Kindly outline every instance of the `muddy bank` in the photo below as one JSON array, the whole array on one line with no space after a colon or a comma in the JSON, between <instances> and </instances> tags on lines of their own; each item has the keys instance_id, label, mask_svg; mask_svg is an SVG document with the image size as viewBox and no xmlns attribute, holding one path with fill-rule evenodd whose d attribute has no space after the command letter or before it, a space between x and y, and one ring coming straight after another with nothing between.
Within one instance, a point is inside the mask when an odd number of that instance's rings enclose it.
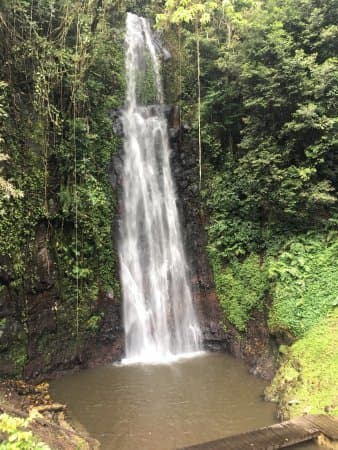
<instances>
[{"instance_id":1,"label":"muddy bank","mask_svg":"<svg viewBox=\"0 0 338 450\"><path fill-rule=\"evenodd\" d=\"M3 413L12 417L16 417L24 419L30 418L30 422L27 430L31 430L35 438L45 443L51 448L62 450L75 450L79 448L86 450L94 450L99 448L99 442L89 436L83 428L75 430L67 420L67 415L66 406L62 404L53 402L49 394L49 385L45 383L33 386L22 381L8 381L6 382L0 382L0 415ZM0 442L8 437L5 433L0 433Z\"/></svg>"}]
</instances>

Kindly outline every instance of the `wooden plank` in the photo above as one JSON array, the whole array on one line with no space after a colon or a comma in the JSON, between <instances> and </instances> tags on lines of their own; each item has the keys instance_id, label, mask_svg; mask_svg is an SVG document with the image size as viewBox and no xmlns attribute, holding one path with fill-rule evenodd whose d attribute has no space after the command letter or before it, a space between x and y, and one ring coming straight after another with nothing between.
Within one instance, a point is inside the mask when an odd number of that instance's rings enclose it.
<instances>
[{"instance_id":1,"label":"wooden plank","mask_svg":"<svg viewBox=\"0 0 338 450\"><path fill-rule=\"evenodd\" d=\"M318 436L319 432L315 429L311 432L306 431L302 427L297 424L289 422L278 424L281 426L272 426L270 429L273 434L271 439L271 443L274 449L286 448L292 445L294 445L311 440Z\"/></svg>"},{"instance_id":2,"label":"wooden plank","mask_svg":"<svg viewBox=\"0 0 338 450\"><path fill-rule=\"evenodd\" d=\"M256 433L250 433L250 436L248 449L257 450L268 448L271 446L271 435L269 435L264 429L260 429L256 431L254 432Z\"/></svg>"},{"instance_id":3,"label":"wooden plank","mask_svg":"<svg viewBox=\"0 0 338 450\"><path fill-rule=\"evenodd\" d=\"M265 430L258 430L254 432L244 433L239 436L231 436L222 440L218 445L217 449L231 449L238 450L239 447L242 450L249 450L258 449L264 448L270 445L271 438Z\"/></svg>"},{"instance_id":4,"label":"wooden plank","mask_svg":"<svg viewBox=\"0 0 338 450\"><path fill-rule=\"evenodd\" d=\"M318 431L310 434L301 429L290 428L286 427L285 429L265 429L239 435L231 436L226 438L197 445L185 448L184 450L250 450L254 449L265 450L272 450L284 448L313 439L320 434Z\"/></svg>"},{"instance_id":5,"label":"wooden plank","mask_svg":"<svg viewBox=\"0 0 338 450\"><path fill-rule=\"evenodd\" d=\"M321 432L323 434L331 440L338 441L338 419L334 417L326 415L314 415L312 416L310 415L303 418L309 423L317 427Z\"/></svg>"},{"instance_id":6,"label":"wooden plank","mask_svg":"<svg viewBox=\"0 0 338 450\"><path fill-rule=\"evenodd\" d=\"M285 448L311 440L322 434L332 440L338 440L338 420L330 416L322 415L306 416L267 427L244 433L188 447L180 450L276 450Z\"/></svg>"}]
</instances>

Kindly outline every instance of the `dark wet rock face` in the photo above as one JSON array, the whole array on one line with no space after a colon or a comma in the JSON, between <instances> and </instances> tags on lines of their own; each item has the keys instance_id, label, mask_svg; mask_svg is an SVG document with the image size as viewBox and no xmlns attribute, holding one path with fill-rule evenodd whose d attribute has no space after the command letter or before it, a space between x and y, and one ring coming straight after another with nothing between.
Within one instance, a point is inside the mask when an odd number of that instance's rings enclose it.
<instances>
[{"instance_id":1,"label":"dark wet rock face","mask_svg":"<svg viewBox=\"0 0 338 450\"><path fill-rule=\"evenodd\" d=\"M264 314L256 311L249 322L245 335L240 334L225 318L218 301L216 294L213 273L208 260L207 249L207 234L205 230L206 219L202 212L198 181L198 152L197 143L189 134L188 127L180 125L178 108L174 107L168 109L166 106L165 113L168 119L172 152L171 163L177 189L178 204L188 259L191 272L191 281L195 303L199 313L202 327L205 348L209 350L225 350L248 363L252 373L265 379L272 379L275 372L275 348L268 331L267 320Z\"/></svg>"},{"instance_id":2,"label":"dark wet rock face","mask_svg":"<svg viewBox=\"0 0 338 450\"><path fill-rule=\"evenodd\" d=\"M168 105L155 105L146 107L149 114L164 114L168 121L168 132L172 151L171 156L171 167L177 191L177 203L189 268L194 303L200 319L205 349L217 351L225 349L225 335L223 331L221 310L216 297L213 276L206 252L207 238L204 226L204 219L201 213L201 205L198 182L198 166L196 142L189 136L187 127L180 124L179 111L177 107ZM120 152L112 157L110 176L112 188L120 192L122 187L123 153L122 147ZM115 218L114 233L116 241L118 239L119 213ZM123 211L122 196L118 195L119 200L117 212ZM119 116L117 112L114 117L119 121Z\"/></svg>"},{"instance_id":3,"label":"dark wet rock face","mask_svg":"<svg viewBox=\"0 0 338 450\"><path fill-rule=\"evenodd\" d=\"M112 362L120 359L123 350L120 308L120 304L109 294L101 293L94 306L93 312L101 313L103 318L97 333L82 335L78 338L64 328L54 305L59 300L50 293L45 292L31 298L32 310L30 314L29 327L29 336L27 352L28 361L24 368L24 379L29 380L40 381L46 377L53 376L55 373L82 368L94 367Z\"/></svg>"},{"instance_id":4,"label":"dark wet rock face","mask_svg":"<svg viewBox=\"0 0 338 450\"><path fill-rule=\"evenodd\" d=\"M269 334L266 313L255 311L252 318L248 322L245 334L241 334L229 323L226 324L227 331L226 334L227 347L228 351L236 357L244 360L249 365L251 373L266 380L271 380L274 376L276 372L276 362L278 354L278 347Z\"/></svg>"},{"instance_id":5,"label":"dark wet rock face","mask_svg":"<svg viewBox=\"0 0 338 450\"><path fill-rule=\"evenodd\" d=\"M214 351L226 349L226 342L222 322L222 313L216 296L213 275L207 256L207 234L205 230L205 222L201 207L198 182L198 151L196 141L189 136L187 127L180 125L178 108L173 107L165 111L168 119L170 141L172 150L171 163L177 190L178 207L191 277L191 282L194 301L200 318L205 348Z\"/></svg>"},{"instance_id":6,"label":"dark wet rock face","mask_svg":"<svg viewBox=\"0 0 338 450\"><path fill-rule=\"evenodd\" d=\"M42 223L37 229L32 256L31 263L27 269L27 280L24 286L19 289L7 282L11 277L10 273L3 273L0 281L3 287L0 293L0 377L17 375L22 376L27 380L39 381L57 372L76 368L93 366L114 361L120 358L122 351L121 337L122 333L120 307L119 301L114 297L113 293L100 292L96 301L92 306L92 314L102 317L100 325L95 333L82 334L77 337L67 324L67 316L72 306L62 299L60 293L61 285L57 265L51 252L48 240L47 226Z\"/></svg>"},{"instance_id":7,"label":"dark wet rock face","mask_svg":"<svg viewBox=\"0 0 338 450\"><path fill-rule=\"evenodd\" d=\"M46 226L44 224L40 224L36 234L35 244L35 248L33 252L33 256L31 270L33 276L31 277L32 281L30 288L32 293L42 292L47 291L53 287L54 287L57 281L57 269L56 264L51 255L48 245L48 234Z\"/></svg>"},{"instance_id":8,"label":"dark wet rock face","mask_svg":"<svg viewBox=\"0 0 338 450\"><path fill-rule=\"evenodd\" d=\"M116 136L123 137L123 126L121 116L121 111L119 110L112 110L110 113L110 117L112 121L112 127L114 132Z\"/></svg>"},{"instance_id":9,"label":"dark wet rock face","mask_svg":"<svg viewBox=\"0 0 338 450\"><path fill-rule=\"evenodd\" d=\"M24 375L25 379L38 381L56 373L83 367L92 367L118 360L123 354L123 334L120 302L112 292L100 292L92 307L92 314L101 316L100 327L94 332L77 338L65 324L68 306L60 296L60 274L48 241L47 224L41 223L37 229L31 264L27 269L31 276L27 277L30 281L20 290L10 285L13 280L9 261L3 261L0 256L0 323L0 376ZM266 319L259 314L249 323L246 335L242 336L229 324L225 324L228 331L224 332L224 317L216 296L213 274L207 256L207 237L198 186L198 151L196 142L189 134L188 128L180 124L178 108L169 106L155 106L162 109L168 120L171 149L171 164L177 191L177 203L189 267L194 302L200 319L205 348L213 351L226 350L248 362L253 373L268 379L272 377L274 370L272 348L266 325ZM112 226L113 242L118 243L119 217L123 207L119 193L122 183L123 156L122 147L120 152L112 156L111 164L108 169L111 185L119 200ZM118 136L124 136L119 111L112 113L112 120Z\"/></svg>"},{"instance_id":10,"label":"dark wet rock face","mask_svg":"<svg viewBox=\"0 0 338 450\"><path fill-rule=\"evenodd\" d=\"M14 278L11 272L11 271L7 268L10 267L10 262L8 258L4 256L0 255L0 285L7 286L8 286L11 281L13 281ZM1 304L0 302L0 306L1 308Z\"/></svg>"}]
</instances>

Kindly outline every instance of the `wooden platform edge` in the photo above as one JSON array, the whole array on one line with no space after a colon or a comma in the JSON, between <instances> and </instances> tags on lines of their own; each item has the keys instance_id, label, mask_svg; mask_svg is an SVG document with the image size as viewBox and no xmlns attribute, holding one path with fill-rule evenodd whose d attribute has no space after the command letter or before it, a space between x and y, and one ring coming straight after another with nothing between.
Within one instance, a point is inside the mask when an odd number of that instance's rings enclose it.
<instances>
[{"instance_id":1,"label":"wooden platform edge","mask_svg":"<svg viewBox=\"0 0 338 450\"><path fill-rule=\"evenodd\" d=\"M324 414L303 416L287 421L250 431L195 445L182 448L177 450L254 450L276 450L288 447L315 439L317 439L325 446L332 449L338 449L338 418Z\"/></svg>"}]
</instances>

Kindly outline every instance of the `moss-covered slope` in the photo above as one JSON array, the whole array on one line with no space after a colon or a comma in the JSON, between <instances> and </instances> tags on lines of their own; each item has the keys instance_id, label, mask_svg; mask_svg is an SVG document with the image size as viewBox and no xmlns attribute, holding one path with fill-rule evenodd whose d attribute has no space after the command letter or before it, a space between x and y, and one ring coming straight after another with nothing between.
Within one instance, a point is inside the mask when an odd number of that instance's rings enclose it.
<instances>
[{"instance_id":1,"label":"moss-covered slope","mask_svg":"<svg viewBox=\"0 0 338 450\"><path fill-rule=\"evenodd\" d=\"M299 340L290 347L282 358L281 365L271 385L266 392L267 398L278 402L281 419L294 417L305 414L328 413L338 416L338 312L336 309L332 314L320 321Z\"/></svg>"}]
</instances>

